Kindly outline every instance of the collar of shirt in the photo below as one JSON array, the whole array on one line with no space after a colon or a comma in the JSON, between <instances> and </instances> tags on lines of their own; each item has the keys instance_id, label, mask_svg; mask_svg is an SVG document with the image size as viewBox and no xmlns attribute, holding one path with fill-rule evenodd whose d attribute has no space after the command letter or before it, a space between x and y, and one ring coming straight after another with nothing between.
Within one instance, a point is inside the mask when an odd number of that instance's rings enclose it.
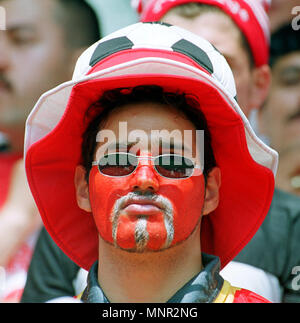
<instances>
[{"instance_id":1,"label":"collar of shirt","mask_svg":"<svg viewBox=\"0 0 300 323\"><path fill-rule=\"evenodd\" d=\"M214 301L218 295L223 285L224 281L219 273L220 269L220 262L218 257L202 253L202 261L204 268L171 297L167 303L210 303ZM88 303L110 303L100 286L98 282L98 260L92 266L89 272L87 280L87 286L82 294L81 301Z\"/></svg>"}]
</instances>

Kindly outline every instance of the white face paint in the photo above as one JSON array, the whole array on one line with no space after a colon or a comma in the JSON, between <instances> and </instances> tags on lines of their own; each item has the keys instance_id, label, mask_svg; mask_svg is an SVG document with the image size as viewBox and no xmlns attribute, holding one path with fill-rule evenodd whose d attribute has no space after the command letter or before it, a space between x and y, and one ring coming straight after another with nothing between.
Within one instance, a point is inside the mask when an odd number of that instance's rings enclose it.
<instances>
[{"instance_id":1,"label":"white face paint","mask_svg":"<svg viewBox=\"0 0 300 323\"><path fill-rule=\"evenodd\" d=\"M166 232L166 237L164 245L162 245L161 250L168 248L171 244L173 240L174 235L173 216L173 210L171 202L167 198L153 194L142 195L139 193L131 192L117 200L114 206L113 214L111 219L112 225L112 236L115 246L119 247L117 239L118 232L119 218L122 211L125 206L133 201L137 202L153 203L161 208L164 216L164 224ZM135 227L134 233L136 246L130 251L144 252L147 248L147 244L149 240L149 234L147 230L148 215L141 215L137 221Z\"/></svg>"},{"instance_id":2,"label":"white face paint","mask_svg":"<svg viewBox=\"0 0 300 323\"><path fill-rule=\"evenodd\" d=\"M123 176L108 176L100 172L97 166L92 167L89 177L89 201L98 232L103 240L124 250L139 252L160 251L184 241L192 234L199 223L204 204L205 188L204 177L200 168L194 169L194 175L184 179L171 178L160 174L154 166L151 158L156 156L154 152L165 153L165 143L170 138L169 134L178 134L173 130L180 130L180 138L173 136L171 153L182 155L183 152L199 152L196 143L196 129L193 123L180 111L173 107L150 102L129 105L118 108L108 117L102 127L114 133L119 143L128 142L127 133L125 139L123 132L119 132L119 123L126 120L129 134L136 129L141 129L147 135L148 143L153 143L155 147L142 147L135 153L139 158L138 166L130 174ZM103 143L99 142L95 150L94 160L98 160L97 151L102 148ZM188 140L189 136L183 136L186 130L192 131L194 135L192 141ZM127 153L131 146L117 147L118 151ZM153 139L153 128L159 131L160 136ZM115 144L115 140L107 144ZM167 149L169 153L170 145Z\"/></svg>"}]
</instances>

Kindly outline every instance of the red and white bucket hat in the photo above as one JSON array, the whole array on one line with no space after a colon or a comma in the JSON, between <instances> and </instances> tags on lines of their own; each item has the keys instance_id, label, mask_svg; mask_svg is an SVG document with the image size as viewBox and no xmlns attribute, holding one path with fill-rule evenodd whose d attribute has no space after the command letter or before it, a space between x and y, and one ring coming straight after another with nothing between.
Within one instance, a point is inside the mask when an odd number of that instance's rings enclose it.
<instances>
[{"instance_id":1,"label":"red and white bucket hat","mask_svg":"<svg viewBox=\"0 0 300 323\"><path fill-rule=\"evenodd\" d=\"M252 52L255 64L258 67L268 63L269 59L270 32L269 19L267 14L272 0L132 0L132 5L140 15L140 21L145 22L157 21L161 20L168 11L177 6L193 2L210 5L218 7L223 11L229 15L243 33L248 42Z\"/></svg>"},{"instance_id":2,"label":"red and white bucket hat","mask_svg":"<svg viewBox=\"0 0 300 323\"><path fill-rule=\"evenodd\" d=\"M214 212L202 219L201 248L203 252L220 256L222 268L243 248L256 232L267 214L272 199L274 187L274 175L277 169L278 154L257 138L236 101L236 89L231 71L224 57L207 41L181 28L159 23L137 23L113 33L93 45L82 54L77 62L72 80L62 84L42 95L29 116L26 125L25 148L25 157L28 182L46 228L59 247L74 261L80 266L88 270L98 256L98 236L92 215L77 207L74 183L74 174L76 166L81 163L81 151L82 135L90 121L85 119L85 113L90 105L98 100L104 91L124 87L129 88L141 85L158 85L166 90L191 94L198 99L202 111L205 115L212 138L212 145L216 161L221 170L222 184L220 191L220 204Z\"/></svg>"}]
</instances>

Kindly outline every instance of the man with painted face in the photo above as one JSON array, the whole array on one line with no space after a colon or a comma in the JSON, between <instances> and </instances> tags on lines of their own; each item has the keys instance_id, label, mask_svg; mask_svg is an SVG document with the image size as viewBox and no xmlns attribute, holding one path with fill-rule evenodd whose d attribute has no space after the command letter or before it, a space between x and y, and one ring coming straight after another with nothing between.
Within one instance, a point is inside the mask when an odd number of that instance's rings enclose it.
<instances>
[{"instance_id":1,"label":"man with painted face","mask_svg":"<svg viewBox=\"0 0 300 323\"><path fill-rule=\"evenodd\" d=\"M205 38L213 44L225 57L232 70L237 87L237 94L240 105L245 115L251 120L253 111L257 114L267 97L270 84L269 51L269 31L268 16L263 8L268 9L270 1L253 1L237 0L229 1L207 0L142 0L136 2L141 21L155 21L159 20L185 28ZM298 246L300 230L300 208L299 199L279 189L275 189L274 197L268 216L257 234L230 265L223 270L222 274L233 283L254 291L275 302L287 301L286 302L300 301L299 289L292 288L295 276L292 269L300 265ZM275 134L278 128L268 115L265 119L269 130ZM271 102L270 107L275 104ZM286 106L282 102L281 106Z\"/></svg>"},{"instance_id":2,"label":"man with painted face","mask_svg":"<svg viewBox=\"0 0 300 323\"><path fill-rule=\"evenodd\" d=\"M81 299L86 302L266 302L263 298L244 289L233 287L219 275L219 271L242 249L255 233L264 219L271 202L274 188L274 176L277 166L277 153L257 138L237 103L233 75L223 56L207 41L183 29L159 23L138 23L111 34L92 46L78 58L72 80L44 94L27 120L25 145L27 178L46 228L59 247L81 267L89 270L87 285ZM199 132L204 134L204 140L199 139Z\"/></svg>"}]
</instances>

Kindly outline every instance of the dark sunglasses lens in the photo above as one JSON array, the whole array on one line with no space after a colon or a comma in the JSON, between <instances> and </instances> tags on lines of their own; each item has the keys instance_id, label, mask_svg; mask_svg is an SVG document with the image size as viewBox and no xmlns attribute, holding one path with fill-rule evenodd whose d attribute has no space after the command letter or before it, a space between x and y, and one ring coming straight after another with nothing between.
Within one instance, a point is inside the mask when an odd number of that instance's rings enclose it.
<instances>
[{"instance_id":1,"label":"dark sunglasses lens","mask_svg":"<svg viewBox=\"0 0 300 323\"><path fill-rule=\"evenodd\" d=\"M134 155L126 154L115 153L113 154L109 154L102 157L99 161L98 168L101 173L105 175L119 177L128 175L132 173L135 169L137 165L137 159Z\"/></svg>"},{"instance_id":2,"label":"dark sunglasses lens","mask_svg":"<svg viewBox=\"0 0 300 323\"><path fill-rule=\"evenodd\" d=\"M179 155L161 155L163 156L158 156L155 161L155 166L158 172L163 176L169 178L176 178L181 179L190 177L192 175L194 167L193 161L189 159Z\"/></svg>"}]
</instances>

